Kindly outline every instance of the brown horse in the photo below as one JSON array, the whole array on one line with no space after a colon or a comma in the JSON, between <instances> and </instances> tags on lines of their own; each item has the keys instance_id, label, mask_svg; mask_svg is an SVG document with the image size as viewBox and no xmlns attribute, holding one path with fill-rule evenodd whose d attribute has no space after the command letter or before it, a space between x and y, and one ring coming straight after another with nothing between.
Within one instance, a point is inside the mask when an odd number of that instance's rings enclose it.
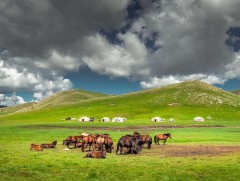
<instances>
[{"instance_id":1,"label":"brown horse","mask_svg":"<svg viewBox=\"0 0 240 181\"><path fill-rule=\"evenodd\" d=\"M56 148L57 142L58 141L54 141L51 143L45 143L41 144L41 147L44 148Z\"/></svg>"},{"instance_id":2,"label":"brown horse","mask_svg":"<svg viewBox=\"0 0 240 181\"><path fill-rule=\"evenodd\" d=\"M77 148L77 143L81 140L83 136L68 136L64 141L63 139L63 144L61 145L66 145L69 149L69 145L74 144L74 148Z\"/></svg>"},{"instance_id":3,"label":"brown horse","mask_svg":"<svg viewBox=\"0 0 240 181\"><path fill-rule=\"evenodd\" d=\"M113 148L113 142L112 138L108 137L106 138L105 139L104 143L106 151L106 152L111 153Z\"/></svg>"},{"instance_id":4,"label":"brown horse","mask_svg":"<svg viewBox=\"0 0 240 181\"><path fill-rule=\"evenodd\" d=\"M166 134L161 135L163 134L158 134L154 136L154 141L156 145L158 142L158 146L160 144L159 141L160 140L164 140L163 144L167 144L166 143L167 138L171 138L172 140L172 137L170 133L164 133Z\"/></svg>"},{"instance_id":5,"label":"brown horse","mask_svg":"<svg viewBox=\"0 0 240 181\"><path fill-rule=\"evenodd\" d=\"M82 158L106 158L106 151L92 151L90 152L89 152L86 154L87 155Z\"/></svg>"},{"instance_id":6,"label":"brown horse","mask_svg":"<svg viewBox=\"0 0 240 181\"><path fill-rule=\"evenodd\" d=\"M86 149L87 145L89 146L89 150L90 152L90 147L92 147L92 149L93 149L95 145L96 135L90 135L86 136L82 136L82 147L81 148L82 152L85 152L85 147Z\"/></svg>"},{"instance_id":7,"label":"brown horse","mask_svg":"<svg viewBox=\"0 0 240 181\"><path fill-rule=\"evenodd\" d=\"M41 145L33 144L31 144L31 146L30 150L33 150L31 149L38 151L43 151L43 149Z\"/></svg>"},{"instance_id":8,"label":"brown horse","mask_svg":"<svg viewBox=\"0 0 240 181\"><path fill-rule=\"evenodd\" d=\"M124 135L126 136L122 136L119 140L117 144L117 148L116 153L117 154L120 147L120 156L123 152L123 148L125 147L130 149L131 154L135 153L136 155L140 150L141 152L141 139L137 137L134 137L130 135Z\"/></svg>"},{"instance_id":9,"label":"brown horse","mask_svg":"<svg viewBox=\"0 0 240 181\"><path fill-rule=\"evenodd\" d=\"M141 136L142 145L147 144L147 148L150 149L151 147L152 141L152 137L149 135L141 135L140 138Z\"/></svg>"},{"instance_id":10,"label":"brown horse","mask_svg":"<svg viewBox=\"0 0 240 181\"><path fill-rule=\"evenodd\" d=\"M105 142L105 138L102 134L101 136L97 137L95 144L96 142L95 147L95 149L97 149L101 151L103 151L103 147Z\"/></svg>"}]
</instances>

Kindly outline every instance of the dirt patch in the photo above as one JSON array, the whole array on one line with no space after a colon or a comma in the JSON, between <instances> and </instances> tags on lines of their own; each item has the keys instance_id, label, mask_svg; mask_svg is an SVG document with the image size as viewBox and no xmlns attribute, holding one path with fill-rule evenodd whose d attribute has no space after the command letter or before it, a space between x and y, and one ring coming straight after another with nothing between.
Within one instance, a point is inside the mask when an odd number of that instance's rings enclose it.
<instances>
[{"instance_id":1,"label":"dirt patch","mask_svg":"<svg viewBox=\"0 0 240 181\"><path fill-rule=\"evenodd\" d=\"M163 145L152 145L152 147L150 150L146 151L145 152L146 149L143 150L144 154L143 155L155 156L158 155L161 157L184 157L203 156L211 156L209 157L215 156L219 156L231 153L240 153L240 146L204 146L200 145L196 146L191 146L167 145L161 146ZM140 152L139 156L141 154Z\"/></svg>"}]
</instances>

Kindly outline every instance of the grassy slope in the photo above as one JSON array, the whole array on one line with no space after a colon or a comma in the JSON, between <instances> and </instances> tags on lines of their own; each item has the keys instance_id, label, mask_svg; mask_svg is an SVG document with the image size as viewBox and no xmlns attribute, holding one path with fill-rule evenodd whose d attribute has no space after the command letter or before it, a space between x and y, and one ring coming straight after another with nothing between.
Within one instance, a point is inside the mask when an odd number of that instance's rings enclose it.
<instances>
[{"instance_id":1,"label":"grassy slope","mask_svg":"<svg viewBox=\"0 0 240 181\"><path fill-rule=\"evenodd\" d=\"M49 106L41 109L14 115L2 117L1 119L6 121L10 119L23 124L26 123L33 123L66 124L61 119L69 116L73 117L88 116L95 116L97 120L105 116L111 117L118 116L124 116L129 120L124 124L139 124L143 125L150 124L156 124L154 123L149 123L150 117L157 116L163 117L167 120L172 117L177 121L171 124L182 125L187 125L192 124L192 119L197 116L201 116L205 118L210 115L213 118L202 124L215 125L239 125L240 111L239 112L240 100L239 96L230 93L209 85L205 83L197 81L191 81L182 83L155 89L147 90L129 94L98 99L94 99L78 102L74 104L59 105L54 107ZM165 125L169 124L165 121Z\"/></svg>"},{"instance_id":2,"label":"grassy slope","mask_svg":"<svg viewBox=\"0 0 240 181\"><path fill-rule=\"evenodd\" d=\"M81 90L80 90L74 89L76 90L63 91L55 94L45 99L38 103L28 103L15 106L8 107L1 109L0 110L0 115L23 112L34 110L38 110L39 109L52 107L66 104L70 104L91 99L106 97L108 96L108 95L100 93L92 92Z\"/></svg>"}]
</instances>

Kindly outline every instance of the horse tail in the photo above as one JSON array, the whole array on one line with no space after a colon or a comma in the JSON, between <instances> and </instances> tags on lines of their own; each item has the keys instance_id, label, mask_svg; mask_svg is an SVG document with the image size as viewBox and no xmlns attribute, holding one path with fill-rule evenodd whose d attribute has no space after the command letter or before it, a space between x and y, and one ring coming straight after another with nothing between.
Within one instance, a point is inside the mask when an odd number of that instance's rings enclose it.
<instances>
[{"instance_id":1,"label":"horse tail","mask_svg":"<svg viewBox=\"0 0 240 181\"><path fill-rule=\"evenodd\" d=\"M118 151L120 146L120 142L119 143L119 140L117 144L116 155Z\"/></svg>"},{"instance_id":2,"label":"horse tail","mask_svg":"<svg viewBox=\"0 0 240 181\"><path fill-rule=\"evenodd\" d=\"M156 145L156 134L154 137L154 142Z\"/></svg>"}]
</instances>

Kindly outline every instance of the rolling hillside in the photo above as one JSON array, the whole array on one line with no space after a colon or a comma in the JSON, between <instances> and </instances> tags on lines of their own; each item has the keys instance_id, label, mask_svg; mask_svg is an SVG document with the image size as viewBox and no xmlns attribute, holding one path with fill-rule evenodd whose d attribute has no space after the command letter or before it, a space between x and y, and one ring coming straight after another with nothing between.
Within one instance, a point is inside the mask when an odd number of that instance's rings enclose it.
<instances>
[{"instance_id":1,"label":"rolling hillside","mask_svg":"<svg viewBox=\"0 0 240 181\"><path fill-rule=\"evenodd\" d=\"M27 103L19 105L7 107L0 109L0 114L6 114L24 112L39 109L43 108L47 108L61 105L66 104L72 104L77 102L84 101L90 99L100 98L107 97L108 95L100 93L86 91L82 90L75 89L73 90L63 91L55 94L45 99L40 102L36 103Z\"/></svg>"},{"instance_id":2,"label":"rolling hillside","mask_svg":"<svg viewBox=\"0 0 240 181\"><path fill-rule=\"evenodd\" d=\"M100 93L86 91L82 90L75 89L73 90L64 91L54 94L54 95L49 97L34 105L34 108L41 108L48 107L57 106L65 104L70 104L91 99L94 99L101 98L109 96L109 95L104 94Z\"/></svg>"},{"instance_id":3,"label":"rolling hillside","mask_svg":"<svg viewBox=\"0 0 240 181\"><path fill-rule=\"evenodd\" d=\"M12 119L24 122L23 120L27 120L39 122L42 120L49 123L59 123L59 120L69 116L74 117L88 116L90 117L94 116L98 120L105 116L109 117L122 116L127 118L129 124L147 124L151 117L158 116L165 118L167 120L173 117L174 119L179 120L176 124L186 124L196 116L200 116L205 118L210 117L215 121L210 124L220 124L221 120L225 124L240 124L240 97L236 95L213 86L199 81L188 81L181 83L159 88L152 89L116 96L107 96L103 95L92 97L88 99L82 99L80 101L74 97L78 95L80 98L82 94L79 94L74 91L59 93L35 105L32 105L33 109L26 110L22 113L0 118L3 119Z\"/></svg>"}]
</instances>

